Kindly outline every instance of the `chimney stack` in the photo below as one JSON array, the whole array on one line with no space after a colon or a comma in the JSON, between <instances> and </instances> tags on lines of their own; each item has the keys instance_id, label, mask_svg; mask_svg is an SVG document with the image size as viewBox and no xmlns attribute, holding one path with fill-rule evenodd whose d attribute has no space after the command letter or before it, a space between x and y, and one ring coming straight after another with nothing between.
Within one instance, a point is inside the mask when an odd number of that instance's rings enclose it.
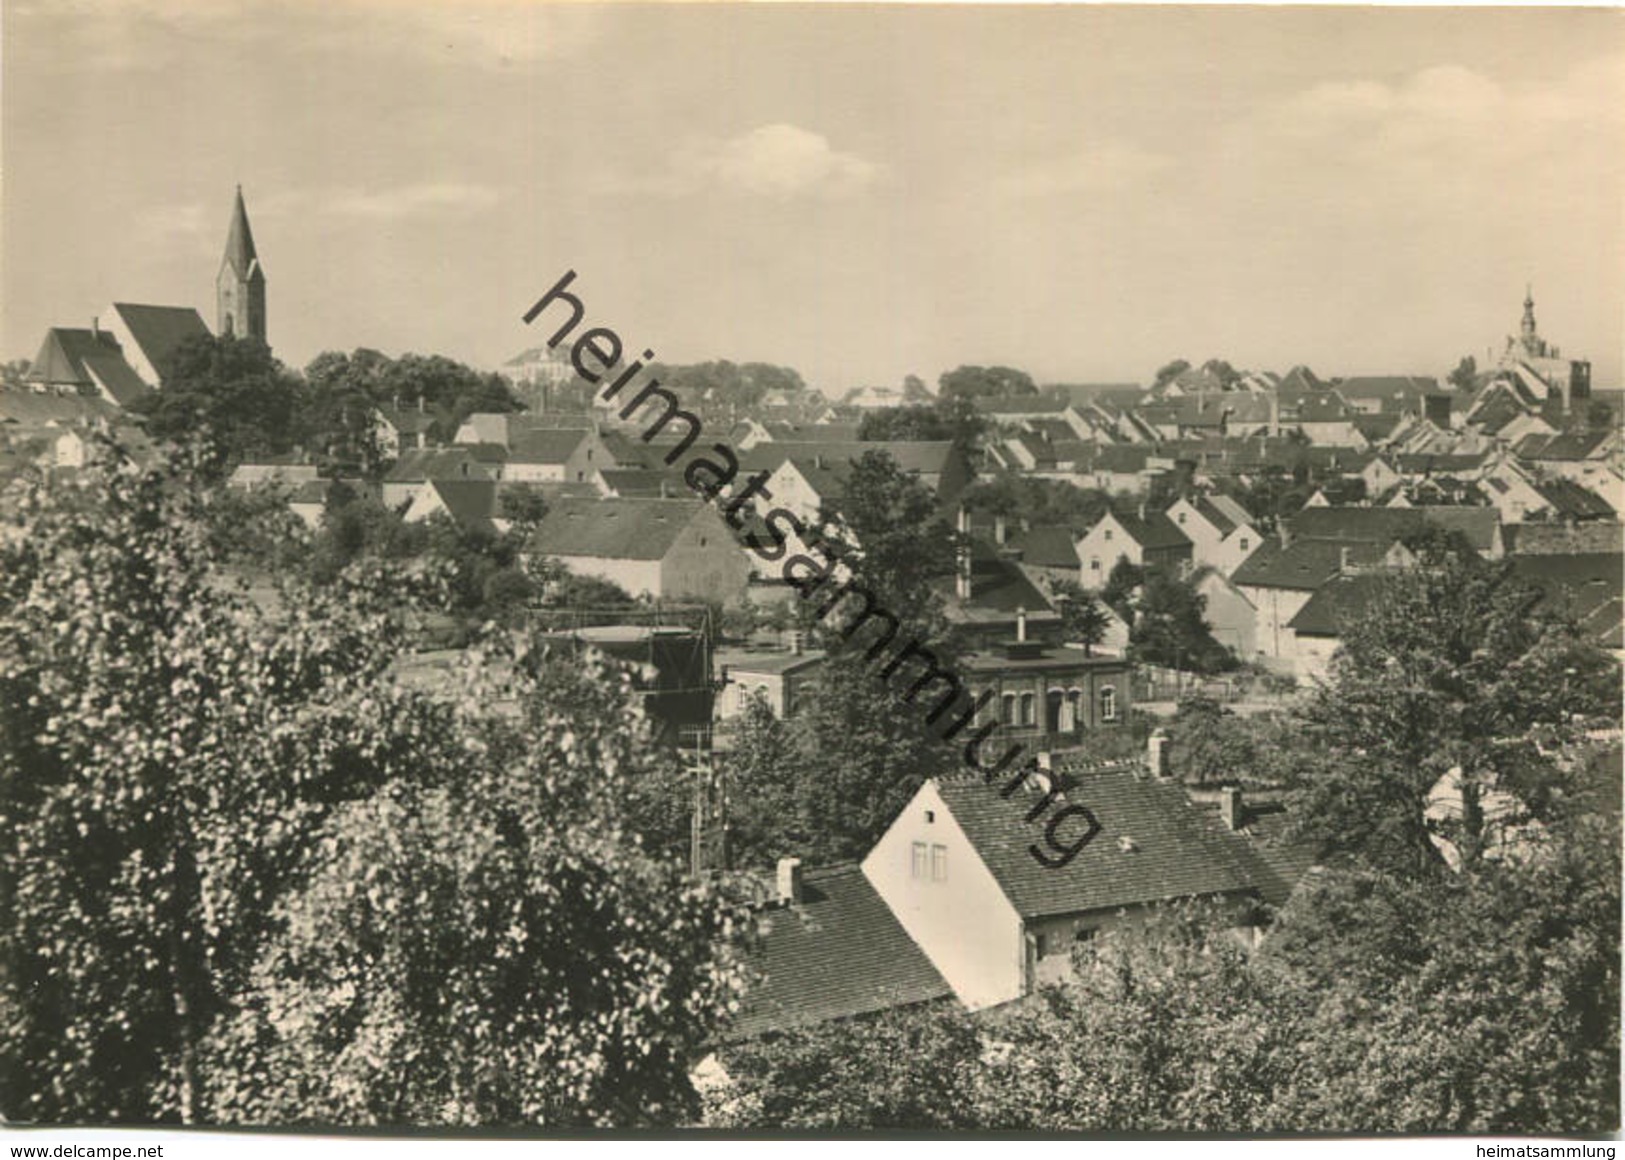
<instances>
[{"instance_id":1,"label":"chimney stack","mask_svg":"<svg viewBox=\"0 0 1625 1160\"><path fill-rule=\"evenodd\" d=\"M959 534L967 540L959 547L956 574L956 597L961 600L970 600L972 593L972 556L968 539L971 523L969 510L961 506L958 511L957 521Z\"/></svg>"},{"instance_id":2,"label":"chimney stack","mask_svg":"<svg viewBox=\"0 0 1625 1160\"><path fill-rule=\"evenodd\" d=\"M794 857L780 858L777 864L777 894L779 903L789 906L803 904L803 871L801 859Z\"/></svg>"},{"instance_id":3,"label":"chimney stack","mask_svg":"<svg viewBox=\"0 0 1625 1160\"><path fill-rule=\"evenodd\" d=\"M1165 731L1158 729L1152 733L1148 742L1148 767L1152 776L1161 779L1168 777L1168 753L1169 741Z\"/></svg>"},{"instance_id":4,"label":"chimney stack","mask_svg":"<svg viewBox=\"0 0 1625 1160\"><path fill-rule=\"evenodd\" d=\"M1024 606L1018 606L1016 613L1016 640L1019 642L1025 642L1027 638L1027 625L1026 610Z\"/></svg>"},{"instance_id":5,"label":"chimney stack","mask_svg":"<svg viewBox=\"0 0 1625 1160\"><path fill-rule=\"evenodd\" d=\"M1241 787L1226 786L1219 790L1219 804L1220 816L1226 828L1232 832L1240 830L1245 825L1245 813Z\"/></svg>"}]
</instances>

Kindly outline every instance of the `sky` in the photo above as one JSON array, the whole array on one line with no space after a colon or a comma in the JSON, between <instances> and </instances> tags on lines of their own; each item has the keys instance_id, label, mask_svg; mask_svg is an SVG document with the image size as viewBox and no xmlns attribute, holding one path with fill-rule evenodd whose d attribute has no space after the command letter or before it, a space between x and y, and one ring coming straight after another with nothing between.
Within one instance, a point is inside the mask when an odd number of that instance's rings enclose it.
<instances>
[{"instance_id":1,"label":"sky","mask_svg":"<svg viewBox=\"0 0 1625 1160\"><path fill-rule=\"evenodd\" d=\"M85 325L113 300L195 305L214 326L214 292L235 186L241 183L268 284L268 338L282 361L300 367L324 349L441 353L488 368L545 338L520 317L568 269L588 320L669 362L721 358L791 365L828 394L974 363L1015 365L1042 382L1142 382L1174 357L1282 371L1303 362L1322 375L1443 372L1515 334L1526 284L1532 284L1543 336L1593 363L1596 386L1621 386L1625 346L1625 12L1606 9L1470 9L541 4L517 0L4 0L0 129L0 356L32 357L49 325Z\"/></svg>"}]
</instances>

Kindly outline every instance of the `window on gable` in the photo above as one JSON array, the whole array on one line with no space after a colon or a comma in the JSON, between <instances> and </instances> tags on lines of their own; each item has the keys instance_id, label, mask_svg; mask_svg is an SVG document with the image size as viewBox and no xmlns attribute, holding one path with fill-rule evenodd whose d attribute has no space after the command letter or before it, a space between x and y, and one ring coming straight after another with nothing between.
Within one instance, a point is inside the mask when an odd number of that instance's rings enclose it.
<instances>
[{"instance_id":1,"label":"window on gable","mask_svg":"<svg viewBox=\"0 0 1625 1160\"><path fill-rule=\"evenodd\" d=\"M947 850L945 845L935 844L931 848L931 880L936 881L945 881L947 877Z\"/></svg>"},{"instance_id":2,"label":"window on gable","mask_svg":"<svg viewBox=\"0 0 1625 1160\"><path fill-rule=\"evenodd\" d=\"M926 842L913 842L911 849L911 877L917 880L926 878L928 871L928 847Z\"/></svg>"},{"instance_id":3,"label":"window on gable","mask_svg":"<svg viewBox=\"0 0 1625 1160\"><path fill-rule=\"evenodd\" d=\"M1097 572L1101 571L1101 564L1099 558L1097 557L1090 560L1090 568L1092 572Z\"/></svg>"},{"instance_id":4,"label":"window on gable","mask_svg":"<svg viewBox=\"0 0 1625 1160\"><path fill-rule=\"evenodd\" d=\"M1249 550L1249 541L1247 537L1241 537L1239 541L1239 547L1241 551L1245 552Z\"/></svg>"},{"instance_id":5,"label":"window on gable","mask_svg":"<svg viewBox=\"0 0 1625 1160\"><path fill-rule=\"evenodd\" d=\"M1104 541L1109 542L1113 540L1113 535L1112 530L1108 529L1104 531L1103 537Z\"/></svg>"}]
</instances>

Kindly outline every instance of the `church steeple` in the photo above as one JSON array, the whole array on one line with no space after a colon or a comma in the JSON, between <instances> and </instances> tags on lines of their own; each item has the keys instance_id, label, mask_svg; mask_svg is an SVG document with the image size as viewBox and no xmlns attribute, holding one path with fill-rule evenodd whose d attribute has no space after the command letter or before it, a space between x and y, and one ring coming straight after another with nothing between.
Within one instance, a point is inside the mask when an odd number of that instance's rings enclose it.
<instances>
[{"instance_id":1,"label":"church steeple","mask_svg":"<svg viewBox=\"0 0 1625 1160\"><path fill-rule=\"evenodd\" d=\"M1520 331L1520 343L1525 353L1531 357L1544 357L1546 353L1546 345L1538 334L1534 310L1534 301L1532 297L1532 286L1526 283L1526 296L1523 304L1524 308Z\"/></svg>"},{"instance_id":2,"label":"church steeple","mask_svg":"<svg viewBox=\"0 0 1625 1160\"><path fill-rule=\"evenodd\" d=\"M221 336L250 337L266 341L266 278L258 258L248 220L242 190L239 184L223 259L217 279L217 330Z\"/></svg>"}]
</instances>

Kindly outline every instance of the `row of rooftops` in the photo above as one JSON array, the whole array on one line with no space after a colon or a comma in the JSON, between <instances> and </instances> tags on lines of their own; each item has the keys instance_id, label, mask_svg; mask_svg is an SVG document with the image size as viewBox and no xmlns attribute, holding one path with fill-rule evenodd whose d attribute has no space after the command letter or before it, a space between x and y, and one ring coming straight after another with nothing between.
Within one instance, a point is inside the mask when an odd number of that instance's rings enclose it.
<instances>
[{"instance_id":1,"label":"row of rooftops","mask_svg":"<svg viewBox=\"0 0 1625 1160\"><path fill-rule=\"evenodd\" d=\"M1227 788L1193 791L1151 772L1165 758L1155 744L1147 760L1095 762L1084 754L1044 756L1026 784L1009 798L977 777L956 776L928 782L1009 905L1024 922L1113 913L1198 897L1238 897L1281 906L1314 861L1312 848L1286 840L1287 815L1280 794ZM752 962L761 975L728 1037L742 1039L881 1010L951 998L952 988L858 864L802 870L795 859L780 861L771 901L760 909ZM1025 818L1054 778L1061 778L1063 800L1086 805L1101 829L1072 862L1059 869L1042 868L1027 852L1032 830ZM963 938L974 941L982 935L967 926ZM967 905L967 923L977 913Z\"/></svg>"}]
</instances>

